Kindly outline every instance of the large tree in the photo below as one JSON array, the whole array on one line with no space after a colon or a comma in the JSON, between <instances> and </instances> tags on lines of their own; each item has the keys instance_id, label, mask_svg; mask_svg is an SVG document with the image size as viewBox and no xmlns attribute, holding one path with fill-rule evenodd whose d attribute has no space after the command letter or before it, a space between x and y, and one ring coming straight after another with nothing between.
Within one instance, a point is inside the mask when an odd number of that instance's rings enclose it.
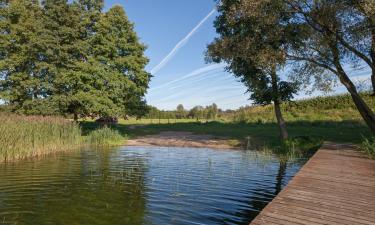
<instances>
[{"instance_id":1,"label":"large tree","mask_svg":"<svg viewBox=\"0 0 375 225\"><path fill-rule=\"evenodd\" d=\"M0 84L1 98L14 106L15 110L30 113L45 113L47 108L61 114L73 114L75 119L80 115L85 116L93 116L115 117L127 114L141 114L146 108L144 97L151 76L144 69L148 61L144 54L145 46L140 43L132 25L127 18L122 7L116 6L103 13L103 0L80 0L71 2L67 0L48 0L40 1L12 0L1 7L1 28L0 59L2 80Z\"/></svg>"},{"instance_id":2,"label":"large tree","mask_svg":"<svg viewBox=\"0 0 375 225\"><path fill-rule=\"evenodd\" d=\"M44 24L40 18L43 18L43 12L37 0L13 0L9 2L2 2L0 10L0 99L13 106L13 110L19 110L31 102L35 101L48 95L50 90L49 75L45 70L46 58L45 52L47 45L46 40L47 32L44 28Z\"/></svg>"},{"instance_id":3,"label":"large tree","mask_svg":"<svg viewBox=\"0 0 375 225\"><path fill-rule=\"evenodd\" d=\"M280 135L283 140L288 139L288 134L285 122L283 118L280 105L285 101L290 100L297 91L297 83L290 82L281 80L280 74L286 63L284 48L285 43L285 39L292 38L293 32L279 25L289 18L289 14L284 12L284 5L277 1L266 0L262 1L256 0L223 0L218 3L218 9L219 15L214 23L219 36L208 47L207 55L209 60L218 63L223 61L228 64L227 69L240 79L247 87L255 104L274 104L276 118L280 129Z\"/></svg>"},{"instance_id":4,"label":"large tree","mask_svg":"<svg viewBox=\"0 0 375 225\"><path fill-rule=\"evenodd\" d=\"M179 104L176 108L176 112L177 118L181 119L184 118L186 113L185 110L184 106L181 104Z\"/></svg>"},{"instance_id":5,"label":"large tree","mask_svg":"<svg viewBox=\"0 0 375 225\"><path fill-rule=\"evenodd\" d=\"M294 61L298 72L297 76L301 80L305 80L303 76L311 77L314 76L318 78L325 75L331 75L336 76L350 94L359 112L370 129L375 133L375 114L359 94L355 86L347 72L346 66L351 65L356 66L360 63L359 58L367 61L371 65L371 57L374 53L373 48L373 40L371 34L373 27L364 16L358 13L358 8L351 6L366 6L368 15L373 15L374 11L373 4L363 5L357 5L353 3L357 1L322 0L318 1L282 0L281 1L292 15L288 20L278 26L287 26L291 29L298 31L294 40L288 40L287 59Z\"/></svg>"},{"instance_id":6,"label":"large tree","mask_svg":"<svg viewBox=\"0 0 375 225\"><path fill-rule=\"evenodd\" d=\"M372 72L371 77L371 82L373 90L373 95L375 95L375 1L371 0L348 0L344 1L337 1L334 3L339 5L340 14L346 17L345 21L343 24L342 29L338 35L338 39L341 44L355 57L351 59L355 62L361 60L370 67Z\"/></svg>"}]
</instances>

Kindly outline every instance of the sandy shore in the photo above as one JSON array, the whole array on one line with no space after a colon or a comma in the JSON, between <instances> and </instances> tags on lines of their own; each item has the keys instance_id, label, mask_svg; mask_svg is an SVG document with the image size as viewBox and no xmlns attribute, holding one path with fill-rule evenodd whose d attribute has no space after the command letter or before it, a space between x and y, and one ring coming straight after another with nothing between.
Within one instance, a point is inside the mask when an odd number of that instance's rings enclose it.
<instances>
[{"instance_id":1,"label":"sandy shore","mask_svg":"<svg viewBox=\"0 0 375 225\"><path fill-rule=\"evenodd\" d=\"M149 135L128 140L126 145L133 146L152 146L175 147L194 147L205 148L226 149L237 149L237 148L229 144L229 140L215 137L211 135L200 135L194 134L190 132L162 132L155 135Z\"/></svg>"}]
</instances>

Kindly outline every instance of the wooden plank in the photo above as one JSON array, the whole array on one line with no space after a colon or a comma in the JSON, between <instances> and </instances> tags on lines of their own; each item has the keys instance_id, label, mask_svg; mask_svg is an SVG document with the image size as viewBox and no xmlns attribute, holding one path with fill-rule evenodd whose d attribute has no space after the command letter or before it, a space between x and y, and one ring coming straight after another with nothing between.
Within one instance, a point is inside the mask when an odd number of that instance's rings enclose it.
<instances>
[{"instance_id":1,"label":"wooden plank","mask_svg":"<svg viewBox=\"0 0 375 225\"><path fill-rule=\"evenodd\" d=\"M322 224L337 225L345 224L347 225L354 224L375 225L375 160L370 160L365 157L352 146L329 144L325 144L302 168L285 188L261 212L252 222L251 225L280 224L301 225L299 224L318 225Z\"/></svg>"}]
</instances>

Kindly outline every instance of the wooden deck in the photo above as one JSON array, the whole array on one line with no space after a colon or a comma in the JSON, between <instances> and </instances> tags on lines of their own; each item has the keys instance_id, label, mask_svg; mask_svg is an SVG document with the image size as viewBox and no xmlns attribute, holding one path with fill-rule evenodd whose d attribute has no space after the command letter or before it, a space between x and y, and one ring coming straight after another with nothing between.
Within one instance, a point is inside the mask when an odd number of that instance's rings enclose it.
<instances>
[{"instance_id":1,"label":"wooden deck","mask_svg":"<svg viewBox=\"0 0 375 225\"><path fill-rule=\"evenodd\" d=\"M371 160L367 159L360 153L347 146L339 145L327 144L314 155L272 202L267 205L264 209L253 221L250 225L268 224L286 225L291 224L306 224L319 225L323 224L346 225L375 225L375 160Z\"/></svg>"}]
</instances>

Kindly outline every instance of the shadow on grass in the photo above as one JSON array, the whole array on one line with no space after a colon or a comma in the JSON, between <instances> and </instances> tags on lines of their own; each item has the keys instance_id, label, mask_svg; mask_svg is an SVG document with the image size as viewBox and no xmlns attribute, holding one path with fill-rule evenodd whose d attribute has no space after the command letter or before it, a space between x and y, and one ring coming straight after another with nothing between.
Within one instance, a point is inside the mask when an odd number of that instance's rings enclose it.
<instances>
[{"instance_id":1,"label":"shadow on grass","mask_svg":"<svg viewBox=\"0 0 375 225\"><path fill-rule=\"evenodd\" d=\"M243 141L249 139L253 144L273 146L277 146L281 144L279 137L279 130L277 124L273 123L240 123L213 121L214 122L202 123L198 122L182 123L160 124L147 124L139 125L125 124L121 123L110 127L117 130L123 135L127 135L131 138L145 135L156 134L165 131L183 131L192 132L198 134L208 134L221 137ZM291 137L307 137L319 138L324 141L344 143L352 143L357 144L361 142L363 137L371 134L370 130L362 123L358 121L344 121L340 122L330 121L296 121L294 122L288 122L287 126ZM94 122L80 122L84 136L101 126Z\"/></svg>"}]
</instances>

